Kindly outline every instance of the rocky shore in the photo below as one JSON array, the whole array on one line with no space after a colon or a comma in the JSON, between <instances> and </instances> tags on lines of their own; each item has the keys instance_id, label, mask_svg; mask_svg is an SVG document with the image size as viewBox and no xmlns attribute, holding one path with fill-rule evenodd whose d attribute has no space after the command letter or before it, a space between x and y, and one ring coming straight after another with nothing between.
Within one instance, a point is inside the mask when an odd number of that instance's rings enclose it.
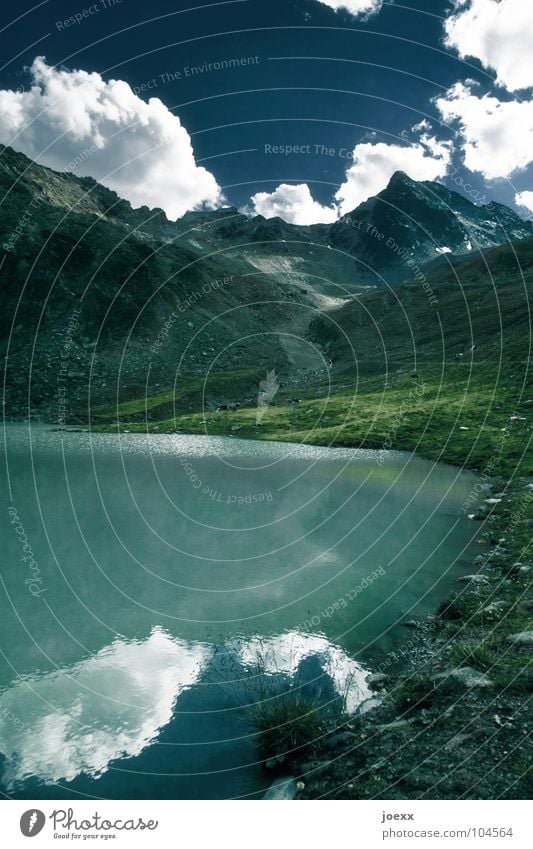
<instances>
[{"instance_id":1,"label":"rocky shore","mask_svg":"<svg viewBox=\"0 0 533 849\"><path fill-rule=\"evenodd\" d=\"M483 522L481 540L487 552L475 557L472 574L460 580L456 591L428 620L409 623L405 641L413 646L398 663L385 664L368 679L377 696L377 707L360 714L331 721L323 736L311 746L287 756L282 769L295 780L290 786L296 799L336 798L341 799L527 799L533 790L531 766L531 736L533 720L529 706L533 685L531 651L533 644L533 561L529 548L533 523L533 486L526 477L517 477L508 484L494 480L492 488L497 495L480 502L471 520Z\"/></svg>"}]
</instances>

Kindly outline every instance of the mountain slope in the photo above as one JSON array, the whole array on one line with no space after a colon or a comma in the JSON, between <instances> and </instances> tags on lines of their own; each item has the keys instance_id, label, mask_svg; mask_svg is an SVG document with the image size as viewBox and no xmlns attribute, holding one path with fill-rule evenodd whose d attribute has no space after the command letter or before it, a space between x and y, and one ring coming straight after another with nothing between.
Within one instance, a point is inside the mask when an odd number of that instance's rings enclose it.
<instances>
[{"instance_id":1,"label":"mountain slope","mask_svg":"<svg viewBox=\"0 0 533 849\"><path fill-rule=\"evenodd\" d=\"M408 262L413 259L419 267L436 261L445 254L469 255L533 235L533 223L525 221L510 209L498 204L477 206L461 195L435 182L415 182L402 172L396 172L384 190L332 225L295 226L276 218L267 220L260 216L250 219L233 210L223 210L212 213L190 213L175 225L183 233L181 240L190 242L192 232L196 244L207 251L231 248L262 267L283 267L307 279L308 286L338 297L360 291L363 285L381 285L399 282L412 274Z\"/></svg>"},{"instance_id":2,"label":"mountain slope","mask_svg":"<svg viewBox=\"0 0 533 849\"><path fill-rule=\"evenodd\" d=\"M279 219L249 218L232 209L189 213L176 222L169 222L161 210L136 209L91 179L53 172L6 147L0 149L0 240L4 253L0 270L3 292L3 310L0 316L0 344L6 357L4 405L9 416L25 416L30 408L56 420L86 420L88 406L97 408L165 395L154 418L235 402L253 404L260 379L275 368L284 392L306 392L327 378L330 358L337 373L348 368L342 345L319 326L330 315L349 335L362 324L352 301L354 295L380 321L393 315L393 298L381 289L441 260L432 273L445 275L442 303L445 299L446 279L458 261L452 254L440 255L435 247L447 248L483 264L480 251L513 239L527 239L533 226L502 206L477 207L464 198L436 183L417 183L398 172L384 191L335 224L297 227ZM425 271L419 271L409 309L425 325L428 306ZM363 370L380 369L369 332L357 347ZM447 312L463 307L453 297ZM392 345L405 346L400 334ZM436 325L426 330L436 340Z\"/></svg>"},{"instance_id":3,"label":"mountain slope","mask_svg":"<svg viewBox=\"0 0 533 849\"><path fill-rule=\"evenodd\" d=\"M283 369L290 360L290 352L264 330L284 330L300 321L302 306L315 302L278 275L260 272L244 258L219 252L212 257L191 245L169 238L173 227L159 211L136 210L93 181L53 172L6 148L0 158L5 167L0 170L0 242L4 247L1 271L4 307L0 316L0 341L6 358L5 403L8 415L26 415L29 405L55 418L66 408L68 417L80 414L89 405L151 394L186 377L203 376L209 368L216 374L234 374L230 400L235 390L252 392L267 369ZM216 391L209 403L228 401L227 390Z\"/></svg>"},{"instance_id":4,"label":"mountain slope","mask_svg":"<svg viewBox=\"0 0 533 849\"><path fill-rule=\"evenodd\" d=\"M533 223L524 221L510 209L497 204L477 206L462 196L435 182L415 182L402 172L397 172L392 178L387 188L375 197L371 198L331 227L330 234L331 244L357 257L362 264L361 275L369 281L378 282L378 275L384 275L384 282L394 282L410 277L408 262L412 259L420 268L446 254L463 255L482 252L492 247L521 239L533 234Z\"/></svg>"},{"instance_id":5,"label":"mountain slope","mask_svg":"<svg viewBox=\"0 0 533 849\"><path fill-rule=\"evenodd\" d=\"M355 356L359 370L365 373L385 373L401 366L414 369L426 362L445 364L455 362L475 364L485 360L497 366L503 363L528 363L531 343L531 300L533 293L533 236L513 243L492 248L481 256L447 257L443 264L427 270L420 278L406 282L392 289L378 290L351 299L328 316L316 318L312 330L313 336L327 351L336 373L353 372Z\"/></svg>"}]
</instances>

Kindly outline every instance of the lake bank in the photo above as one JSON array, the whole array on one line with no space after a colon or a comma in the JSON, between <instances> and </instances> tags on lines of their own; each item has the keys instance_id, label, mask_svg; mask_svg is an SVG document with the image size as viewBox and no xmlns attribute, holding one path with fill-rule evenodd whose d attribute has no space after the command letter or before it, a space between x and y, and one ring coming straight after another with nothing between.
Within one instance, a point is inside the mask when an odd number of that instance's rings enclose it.
<instances>
[{"instance_id":1,"label":"lake bank","mask_svg":"<svg viewBox=\"0 0 533 849\"><path fill-rule=\"evenodd\" d=\"M417 622L405 639L404 650L379 667L372 685L382 702L363 717L347 717L332 725L323 746L296 757L289 767L300 783L297 798L382 799L529 799L533 790L531 750L532 719L529 704L533 687L530 650L533 643L531 537L533 522L533 487L526 478L516 478L488 505L483 530L491 551L474 559L471 579L463 582L431 618Z\"/></svg>"}]
</instances>

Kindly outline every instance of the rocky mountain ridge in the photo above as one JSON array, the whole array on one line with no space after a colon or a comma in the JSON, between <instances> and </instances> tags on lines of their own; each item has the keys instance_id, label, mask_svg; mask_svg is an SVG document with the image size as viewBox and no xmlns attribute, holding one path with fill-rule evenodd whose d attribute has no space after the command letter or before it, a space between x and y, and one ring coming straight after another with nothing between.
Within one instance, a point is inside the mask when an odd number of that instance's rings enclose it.
<instances>
[{"instance_id":1,"label":"rocky mountain ridge","mask_svg":"<svg viewBox=\"0 0 533 849\"><path fill-rule=\"evenodd\" d=\"M66 419L81 416L87 408L156 394L162 390L181 386L181 405L197 405L199 396L208 407L238 398L253 398L264 372L275 370L287 385L301 386L327 371L330 357L308 333L318 315L329 315L355 298L394 284L413 274L413 266L425 268L440 262L447 269L463 257L482 261L487 249L531 236L533 225L497 204L480 207L437 183L417 183L398 171L384 191L332 225L295 226L278 219L248 218L232 208L190 213L170 223L162 210L137 209L92 179L55 172L6 147L0 147L0 232L3 309L0 319L0 340L6 363L4 408L9 416L20 417L36 411L54 418L59 407L66 409ZM62 376L68 385L67 397L59 398Z\"/></svg>"}]
</instances>

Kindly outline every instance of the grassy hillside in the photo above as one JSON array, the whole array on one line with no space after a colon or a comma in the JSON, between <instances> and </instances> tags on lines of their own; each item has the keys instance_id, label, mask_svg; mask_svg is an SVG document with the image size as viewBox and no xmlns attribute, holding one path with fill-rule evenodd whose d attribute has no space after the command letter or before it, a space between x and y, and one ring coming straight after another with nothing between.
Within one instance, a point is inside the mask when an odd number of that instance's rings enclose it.
<instances>
[{"instance_id":1,"label":"grassy hillside","mask_svg":"<svg viewBox=\"0 0 533 849\"><path fill-rule=\"evenodd\" d=\"M248 370L246 386L239 371L231 375L209 372L204 378L184 379L169 392L115 407L94 410L93 425L107 429L147 430L221 434L260 439L413 450L424 456L480 469L492 457L499 472L512 468L522 458L526 474L532 469L530 455L525 449L532 433L533 391L529 370L530 350L530 301L533 279L533 240L526 240L511 247L494 249L481 260L454 261L429 273L426 281L437 301L433 306L419 283L408 283L388 291L366 293L315 321L311 329L313 343L320 346L330 362L329 374L310 375L304 382L281 381L280 390L257 422L257 389L262 369ZM213 399L221 395L217 388L230 380L232 399L242 405L237 411L217 412ZM194 411L194 388L198 400L200 379L204 398Z\"/></svg>"}]
</instances>

